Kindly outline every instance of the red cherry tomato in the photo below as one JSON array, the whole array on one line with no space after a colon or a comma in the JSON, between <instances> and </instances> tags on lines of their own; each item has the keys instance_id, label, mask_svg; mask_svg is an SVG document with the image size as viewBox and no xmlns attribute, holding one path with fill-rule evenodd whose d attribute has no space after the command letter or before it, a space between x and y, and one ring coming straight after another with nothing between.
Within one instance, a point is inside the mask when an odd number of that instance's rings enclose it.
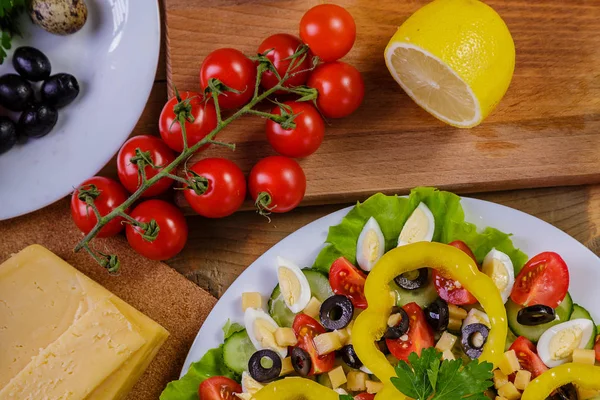
<instances>
[{"instance_id":1,"label":"red cherry tomato","mask_svg":"<svg viewBox=\"0 0 600 400\"><path fill-rule=\"evenodd\" d=\"M322 4L314 7L307 11L302 18L300 24L300 36L303 42L307 44L315 55L325 62L331 62L339 59L346 55L351 49L354 43L356 36L356 25L354 20L350 13L342 7L332 4Z\"/></svg>"},{"instance_id":2,"label":"red cherry tomato","mask_svg":"<svg viewBox=\"0 0 600 400\"><path fill-rule=\"evenodd\" d=\"M569 274L567 265L561 257L557 253L551 252L543 252L530 259L516 277L514 286L511 295L511 300L517 304L524 306L536 305L540 304L555 308L559 305L566 295L569 287Z\"/></svg>"},{"instance_id":3,"label":"red cherry tomato","mask_svg":"<svg viewBox=\"0 0 600 400\"><path fill-rule=\"evenodd\" d=\"M195 145L217 127L217 117L216 110L212 102L205 102L200 94L195 92L183 92L179 95L183 101L189 100L190 113L193 118L193 122L185 122L186 135L188 144L188 147ZM172 97L165 105L162 110L159 120L159 129L161 137L170 148L178 152L183 151L183 139L180 124L176 121L177 117L174 112L174 108L178 103L177 97Z\"/></svg>"},{"instance_id":4,"label":"red cherry tomato","mask_svg":"<svg viewBox=\"0 0 600 400\"><path fill-rule=\"evenodd\" d=\"M239 93L231 92L226 92L219 94L218 99L220 108L225 109L239 108L249 102L253 95L256 81L256 66L251 60L238 50L230 48L221 48L210 53L203 62L200 68L200 86L204 91L208 86L210 78L217 79L226 86L239 91Z\"/></svg>"},{"instance_id":5,"label":"red cherry tomato","mask_svg":"<svg viewBox=\"0 0 600 400\"><path fill-rule=\"evenodd\" d=\"M366 393L362 393L355 396L354 395L354 400L373 400L375 399L375 395L373 394Z\"/></svg>"},{"instance_id":6,"label":"red cherry tomato","mask_svg":"<svg viewBox=\"0 0 600 400\"><path fill-rule=\"evenodd\" d=\"M340 61L321 65L314 70L309 79L307 85L312 88L318 90L317 105L324 116L330 118L341 118L349 115L355 111L360 105L364 97L365 88L363 79L359 71L354 67L346 63Z\"/></svg>"},{"instance_id":7,"label":"red cherry tomato","mask_svg":"<svg viewBox=\"0 0 600 400\"><path fill-rule=\"evenodd\" d=\"M151 233L147 230L143 230L139 227L135 227L129 224L126 226L126 236L129 244L135 251L149 259L156 260L165 260L173 257L179 253L185 245L188 235L188 229L186 221L181 211L173 205L162 200L148 200L141 203L131 212L130 216L140 222L148 224L154 219L159 228L158 234L154 240L150 241L141 235Z\"/></svg>"},{"instance_id":8,"label":"red cherry tomato","mask_svg":"<svg viewBox=\"0 0 600 400\"><path fill-rule=\"evenodd\" d=\"M207 186L205 192L200 195L191 189L184 190L184 196L192 208L199 214L205 217L212 218L221 218L230 215L239 209L245 199L246 191L246 183L244 175L240 168L236 164L229 160L221 158L207 158L199 161L188 169L204 178ZM188 179L192 174L188 173Z\"/></svg>"},{"instance_id":9,"label":"red cherry tomato","mask_svg":"<svg viewBox=\"0 0 600 400\"><path fill-rule=\"evenodd\" d=\"M364 287L366 279L366 275L358 269L344 257L340 257L332 263L329 274L329 281L334 293L347 296L352 302L354 307L362 309L367 308L367 301L364 292Z\"/></svg>"},{"instance_id":10,"label":"red cherry tomato","mask_svg":"<svg viewBox=\"0 0 600 400\"><path fill-rule=\"evenodd\" d=\"M474 304L478 301L474 296L454 280L446 277L436 270L432 270L432 278L438 295L444 300L449 303L457 305L463 305ZM448 244L463 251L477 263L475 256L469 247L463 241L455 241Z\"/></svg>"},{"instance_id":11,"label":"red cherry tomato","mask_svg":"<svg viewBox=\"0 0 600 400\"><path fill-rule=\"evenodd\" d=\"M73 192L70 205L72 218L79 229L85 234L89 233L97 223L97 218L91 207L78 198L81 189L86 189L90 190L95 188L99 195L94 200L94 204L102 217L108 214L127 200L128 194L124 187L116 181L105 177L96 176L85 181ZM116 235L123 229L123 218L117 217L105 225L99 232L97 237L110 237Z\"/></svg>"},{"instance_id":12,"label":"red cherry tomato","mask_svg":"<svg viewBox=\"0 0 600 400\"><path fill-rule=\"evenodd\" d=\"M237 400L238 398L233 393L242 393L242 388L238 383L228 377L220 376L215 376L207 379L202 382L199 387L198 392L200 400Z\"/></svg>"},{"instance_id":13,"label":"red cherry tomato","mask_svg":"<svg viewBox=\"0 0 600 400\"><path fill-rule=\"evenodd\" d=\"M275 34L265 39L258 48L258 53L261 54L268 52L266 56L273 64L279 75L283 77L288 71L291 61L289 57L293 55L303 44L301 40L293 35L285 34ZM299 59L294 62L295 67L288 72L292 73L296 73L284 83L284 87L291 87L300 86L306 83L309 73L309 69L312 65L312 56L309 54L305 57L303 62L298 64ZM279 80L273 71L265 71L262 76L260 84L265 89L270 89L277 85Z\"/></svg>"},{"instance_id":14,"label":"red cherry tomato","mask_svg":"<svg viewBox=\"0 0 600 400\"><path fill-rule=\"evenodd\" d=\"M548 368L542 361L538 355L535 345L528 339L522 336L519 336L510 347L509 350L514 350L520 363L521 368L531 372L533 379L545 372Z\"/></svg>"},{"instance_id":15,"label":"red cherry tomato","mask_svg":"<svg viewBox=\"0 0 600 400\"><path fill-rule=\"evenodd\" d=\"M287 157L298 158L307 157L316 151L323 141L325 129L325 123L316 108L309 103L305 102L288 101L282 104L292 109L288 112L298 115L294 120L296 127L291 129L285 129L278 123L268 119L266 123L266 133L268 141L277 152L282 155ZM281 106L275 106L271 112L273 114L282 115Z\"/></svg>"},{"instance_id":16,"label":"red cherry tomato","mask_svg":"<svg viewBox=\"0 0 600 400\"><path fill-rule=\"evenodd\" d=\"M276 213L282 213L287 212L293 209L300 203L304 196L306 188L306 178L302 169L295 160L281 156L273 156L262 159L251 170L248 180L250 193L260 210L264 210Z\"/></svg>"},{"instance_id":17,"label":"red cherry tomato","mask_svg":"<svg viewBox=\"0 0 600 400\"><path fill-rule=\"evenodd\" d=\"M309 375L312 376L318 374L325 373L333 369L335 361L335 353L330 353L326 355L319 356L313 340L315 336L325 333L326 331L315 319L305 314L299 313L294 319L292 327L298 340L297 346L301 348L308 353L312 361Z\"/></svg>"},{"instance_id":18,"label":"red cherry tomato","mask_svg":"<svg viewBox=\"0 0 600 400\"><path fill-rule=\"evenodd\" d=\"M402 307L409 316L409 329L406 334L407 338L391 339L386 339L386 343L393 356L400 360L408 361L408 357L413 351L420 356L422 350L426 348L433 347L435 343L433 330L425 320L425 316L421 308L417 304L413 302Z\"/></svg>"},{"instance_id":19,"label":"red cherry tomato","mask_svg":"<svg viewBox=\"0 0 600 400\"><path fill-rule=\"evenodd\" d=\"M153 164L160 167L166 166L175 160L175 155L169 146L162 140L156 137L148 135L140 135L130 138L121 148L117 157L117 166L119 179L128 191L132 193L136 191L139 187L141 182L139 174L138 165L130 161L136 154L136 149L140 149L143 152L147 152ZM150 197L158 195L168 190L174 182L169 178L162 178L143 193L141 197ZM150 179L160 172L163 168L154 168L149 165L144 168L147 179Z\"/></svg>"},{"instance_id":20,"label":"red cherry tomato","mask_svg":"<svg viewBox=\"0 0 600 400\"><path fill-rule=\"evenodd\" d=\"M594 351L595 349L595 358L597 362L600 362L600 334L598 335L597 336L595 342Z\"/></svg>"}]
</instances>

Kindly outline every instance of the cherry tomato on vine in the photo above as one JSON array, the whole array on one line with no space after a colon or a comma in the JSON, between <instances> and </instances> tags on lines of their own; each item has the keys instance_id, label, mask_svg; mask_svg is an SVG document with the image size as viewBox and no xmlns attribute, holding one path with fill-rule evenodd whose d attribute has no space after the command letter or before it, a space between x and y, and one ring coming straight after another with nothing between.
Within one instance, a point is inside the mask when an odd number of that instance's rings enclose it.
<instances>
[{"instance_id":1,"label":"cherry tomato on vine","mask_svg":"<svg viewBox=\"0 0 600 400\"><path fill-rule=\"evenodd\" d=\"M97 218L92 208L84 201L78 198L81 190L88 190L92 196L96 196L94 200L94 204L102 217L108 214L127 200L128 194L124 187L115 180L103 177L97 176L85 181L73 192L70 205L72 218L79 229L85 234L89 233L97 223ZM110 237L116 235L123 229L122 218L117 217L106 224L99 232L97 237Z\"/></svg>"},{"instance_id":2,"label":"cherry tomato on vine","mask_svg":"<svg viewBox=\"0 0 600 400\"><path fill-rule=\"evenodd\" d=\"M144 169L147 180L158 174L163 168L175 160L175 155L169 146L162 140L154 136L146 135L139 135L132 138L125 142L118 153L117 160L117 167L119 179L122 184L129 192L134 193L139 187L141 182L139 171L138 164L131 162L132 158L148 158L150 162L160 168L154 168L146 163ZM162 178L144 192L141 197L150 197L158 195L168 190L174 182L169 178ZM139 149L143 154L136 154L136 149Z\"/></svg>"},{"instance_id":3,"label":"cherry tomato on vine","mask_svg":"<svg viewBox=\"0 0 600 400\"><path fill-rule=\"evenodd\" d=\"M314 7L307 11L302 18L300 24L300 37L310 48L314 55L318 56L322 61L327 62L335 61L346 55L351 49L354 43L356 36L356 25L354 20L350 13L342 7L332 4L322 4Z\"/></svg>"},{"instance_id":4,"label":"cherry tomato on vine","mask_svg":"<svg viewBox=\"0 0 600 400\"><path fill-rule=\"evenodd\" d=\"M249 102L254 93L256 78L256 66L251 60L238 50L230 48L221 48L210 53L203 62L200 68L200 86L204 91L209 85L209 80L213 78L217 79L223 84L230 88L234 89L240 93L230 92L219 93L218 99L220 108L225 109L239 108Z\"/></svg>"},{"instance_id":5,"label":"cherry tomato on vine","mask_svg":"<svg viewBox=\"0 0 600 400\"><path fill-rule=\"evenodd\" d=\"M248 180L250 193L260 211L279 213L287 212L293 209L300 203L304 196L306 188L306 177L300 165L293 159L281 156L270 156L259 161L253 168L250 173Z\"/></svg>"},{"instance_id":6,"label":"cherry tomato on vine","mask_svg":"<svg viewBox=\"0 0 600 400\"><path fill-rule=\"evenodd\" d=\"M295 128L289 129L285 129L278 123L268 119L266 123L266 133L268 141L277 152L282 155L287 157L298 158L307 157L316 151L323 141L325 129L325 124L317 109L311 104L307 102L286 101L283 106L289 110L283 111L279 105L274 107L271 113L277 115L284 113L288 113L297 115L293 122L296 124Z\"/></svg>"},{"instance_id":7,"label":"cherry tomato on vine","mask_svg":"<svg viewBox=\"0 0 600 400\"><path fill-rule=\"evenodd\" d=\"M310 76L307 85L312 88L318 90L317 106L326 118L341 118L349 115L359 107L363 100L365 88L361 74L356 68L346 63L338 61L318 66Z\"/></svg>"},{"instance_id":8,"label":"cherry tomato on vine","mask_svg":"<svg viewBox=\"0 0 600 400\"><path fill-rule=\"evenodd\" d=\"M237 382L227 377L221 376L214 376L205 380L199 385L198 394L200 400L234 400L238 399L233 393L242 393L242 388Z\"/></svg>"},{"instance_id":9,"label":"cherry tomato on vine","mask_svg":"<svg viewBox=\"0 0 600 400\"><path fill-rule=\"evenodd\" d=\"M239 209L245 199L246 191L246 183L244 175L241 169L232 161L222 158L205 158L190 167L187 170L193 172L205 180L206 187L203 194L198 194L192 189L188 189L184 190L184 196L192 208L199 214L205 217L212 218L220 218L230 215ZM188 173L188 179L192 177L192 173Z\"/></svg>"},{"instance_id":10,"label":"cherry tomato on vine","mask_svg":"<svg viewBox=\"0 0 600 400\"><path fill-rule=\"evenodd\" d=\"M126 235L128 242L133 249L140 254L152 260L165 260L173 257L181 251L186 243L188 235L188 229L186 221L181 211L173 205L165 201L152 199L144 201L134 208L130 215L134 219L141 223L150 225L150 229L143 229L140 227L127 224L126 231ZM151 241L143 237L143 235L152 235L153 231L156 235L156 226L152 227L151 220L154 220L159 229L155 239Z\"/></svg>"},{"instance_id":11,"label":"cherry tomato on vine","mask_svg":"<svg viewBox=\"0 0 600 400\"><path fill-rule=\"evenodd\" d=\"M258 48L258 53L261 54L268 52L266 56L273 64L281 78L286 74L292 60L289 59L303 44L299 38L289 34L275 34L265 39ZM288 72L292 73L296 72L296 74L287 80L283 85L287 87L293 87L305 84L308 78L310 68L312 64L312 56L307 54L301 64L297 62L304 56L301 56L295 61L293 70ZM265 89L271 89L279 83L279 80L273 71L265 71L262 76L260 84Z\"/></svg>"},{"instance_id":12,"label":"cherry tomato on vine","mask_svg":"<svg viewBox=\"0 0 600 400\"><path fill-rule=\"evenodd\" d=\"M205 102L202 98L201 94L194 92L182 92L180 95L181 100L187 101L187 110L192 118L193 116L193 122L186 122L185 125L188 148L199 142L217 126L217 115L216 110L212 102ZM166 103L161 112L159 120L159 129L161 137L170 148L178 152L183 151L183 141L181 127L177 120L174 108L179 102L177 98L173 97Z\"/></svg>"}]
</instances>

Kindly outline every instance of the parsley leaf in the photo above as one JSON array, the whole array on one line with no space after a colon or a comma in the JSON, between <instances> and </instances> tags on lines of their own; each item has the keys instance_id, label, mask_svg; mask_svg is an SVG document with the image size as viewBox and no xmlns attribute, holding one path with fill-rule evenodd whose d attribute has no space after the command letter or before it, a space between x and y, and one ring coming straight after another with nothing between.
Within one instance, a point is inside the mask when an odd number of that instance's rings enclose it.
<instances>
[{"instance_id":1,"label":"parsley leaf","mask_svg":"<svg viewBox=\"0 0 600 400\"><path fill-rule=\"evenodd\" d=\"M353 400L353 397L350 395L344 394L340 394L339 396L339 400Z\"/></svg>"},{"instance_id":2,"label":"parsley leaf","mask_svg":"<svg viewBox=\"0 0 600 400\"><path fill-rule=\"evenodd\" d=\"M423 349L420 357L415 353L411 353L408 358L409 363L401 360L396 368L397 377L390 379L395 387L404 394L417 400L452 400L468 398L470 400L482 400L487 398L482 393L492 385L492 364L486 362L480 363L475 359L463 366L462 360L441 360L441 354L434 348Z\"/></svg>"},{"instance_id":3,"label":"parsley leaf","mask_svg":"<svg viewBox=\"0 0 600 400\"><path fill-rule=\"evenodd\" d=\"M14 34L21 34L18 24L18 16L25 11L25 0L0 0L0 64L3 62L6 56L6 51L11 48L11 41Z\"/></svg>"}]
</instances>

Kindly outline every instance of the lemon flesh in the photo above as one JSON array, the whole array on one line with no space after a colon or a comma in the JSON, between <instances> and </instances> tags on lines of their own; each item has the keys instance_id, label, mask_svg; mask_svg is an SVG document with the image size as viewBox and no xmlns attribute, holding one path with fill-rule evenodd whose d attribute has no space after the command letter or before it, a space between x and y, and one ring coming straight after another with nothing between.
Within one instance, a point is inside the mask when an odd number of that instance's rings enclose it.
<instances>
[{"instance_id":1,"label":"lemon flesh","mask_svg":"<svg viewBox=\"0 0 600 400\"><path fill-rule=\"evenodd\" d=\"M456 127L472 127L481 123L497 105L508 89L512 78L515 62L514 42L506 25L499 15L490 7L478 0L435 0L417 11L404 22L390 41L385 51L386 64L395 80L416 103L440 120Z\"/></svg>"}]
</instances>

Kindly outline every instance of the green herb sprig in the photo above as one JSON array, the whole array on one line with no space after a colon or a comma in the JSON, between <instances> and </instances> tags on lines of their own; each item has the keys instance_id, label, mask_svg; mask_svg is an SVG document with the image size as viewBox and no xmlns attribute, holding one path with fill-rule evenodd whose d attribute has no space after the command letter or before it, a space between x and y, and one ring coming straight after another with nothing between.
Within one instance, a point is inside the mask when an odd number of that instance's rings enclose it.
<instances>
[{"instance_id":1,"label":"green herb sprig","mask_svg":"<svg viewBox=\"0 0 600 400\"><path fill-rule=\"evenodd\" d=\"M10 50L12 43L12 39L14 35L20 35L21 32L18 26L18 18L21 13L25 11L25 0L0 0L0 28L1 32L0 41L0 64L3 63L7 55L7 51Z\"/></svg>"}]
</instances>

